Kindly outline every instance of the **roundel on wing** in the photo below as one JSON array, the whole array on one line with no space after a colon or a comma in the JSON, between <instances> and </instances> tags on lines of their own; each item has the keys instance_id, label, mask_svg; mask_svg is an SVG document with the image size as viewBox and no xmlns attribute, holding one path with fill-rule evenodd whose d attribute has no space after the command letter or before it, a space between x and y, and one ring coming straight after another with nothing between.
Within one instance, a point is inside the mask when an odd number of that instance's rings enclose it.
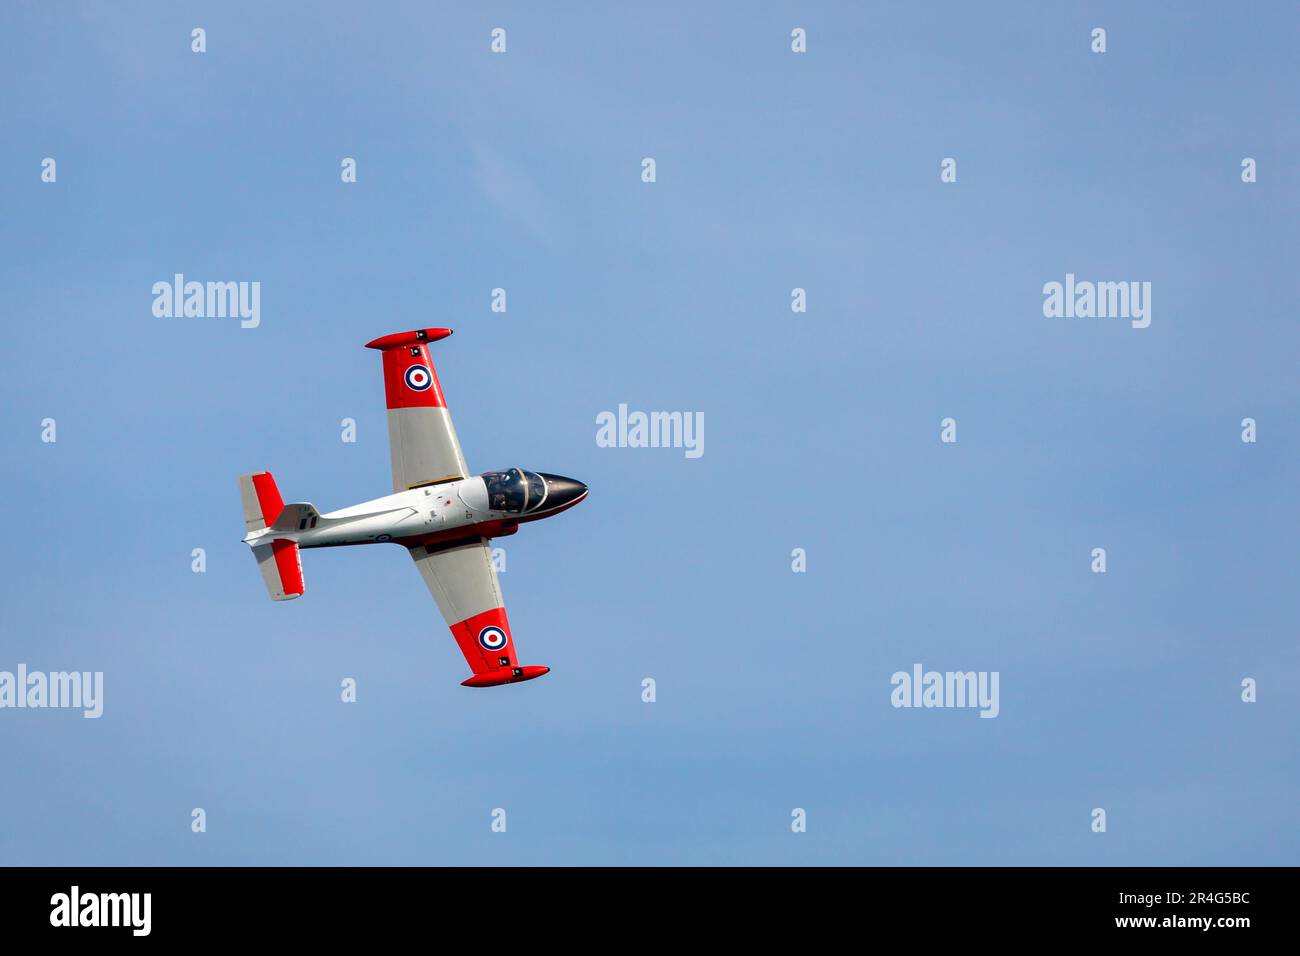
<instances>
[{"instance_id":1,"label":"roundel on wing","mask_svg":"<svg viewBox=\"0 0 1300 956\"><path fill-rule=\"evenodd\" d=\"M412 365L404 372L404 379L407 386L411 389L418 392L426 390L431 386L433 380L430 372L424 365Z\"/></svg>"},{"instance_id":2,"label":"roundel on wing","mask_svg":"<svg viewBox=\"0 0 1300 956\"><path fill-rule=\"evenodd\" d=\"M484 627L479 633L478 640L482 647L491 651L498 651L504 648L508 641L507 635L502 628L495 626Z\"/></svg>"}]
</instances>

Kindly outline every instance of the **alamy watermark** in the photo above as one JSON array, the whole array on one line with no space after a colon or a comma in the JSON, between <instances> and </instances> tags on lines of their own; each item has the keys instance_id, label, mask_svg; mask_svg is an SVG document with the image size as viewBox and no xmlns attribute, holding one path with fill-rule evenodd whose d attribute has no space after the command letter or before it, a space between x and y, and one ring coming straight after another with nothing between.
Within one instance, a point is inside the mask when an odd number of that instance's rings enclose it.
<instances>
[{"instance_id":1,"label":"alamy watermark","mask_svg":"<svg viewBox=\"0 0 1300 956\"><path fill-rule=\"evenodd\" d=\"M950 672L924 671L922 664L915 663L911 672L898 671L891 676L891 705L896 708L980 708L980 718L996 718L1000 712L999 695L999 672L978 671Z\"/></svg>"},{"instance_id":2,"label":"alamy watermark","mask_svg":"<svg viewBox=\"0 0 1300 956\"><path fill-rule=\"evenodd\" d=\"M596 415L596 443L598 447L636 448L640 447L661 448L683 448L687 459L700 458L704 452L704 412L629 411L626 404L620 403L617 412L603 411Z\"/></svg>"},{"instance_id":3,"label":"alamy watermark","mask_svg":"<svg viewBox=\"0 0 1300 956\"><path fill-rule=\"evenodd\" d=\"M238 281L210 282L186 281L183 274L176 273L171 282L156 281L151 288L154 296L152 311L155 317L213 318L238 317L242 328L257 328L260 324L260 281Z\"/></svg>"},{"instance_id":4,"label":"alamy watermark","mask_svg":"<svg viewBox=\"0 0 1300 956\"><path fill-rule=\"evenodd\" d=\"M123 927L131 929L135 937L149 936L151 929L151 893L83 893L78 885L72 885L68 893L56 893L50 898L51 910L49 921L52 927Z\"/></svg>"},{"instance_id":5,"label":"alamy watermark","mask_svg":"<svg viewBox=\"0 0 1300 956\"><path fill-rule=\"evenodd\" d=\"M1145 329L1151 324L1151 281L1123 281L1076 281L1074 273L1067 273L1064 283L1049 281L1042 286L1044 298L1043 315L1049 318L1129 318L1133 328Z\"/></svg>"},{"instance_id":6,"label":"alamy watermark","mask_svg":"<svg viewBox=\"0 0 1300 956\"><path fill-rule=\"evenodd\" d=\"M103 710L103 672L29 672L25 663L19 663L16 672L0 671L0 708L60 708L83 709L83 717L92 719L101 717Z\"/></svg>"}]
</instances>

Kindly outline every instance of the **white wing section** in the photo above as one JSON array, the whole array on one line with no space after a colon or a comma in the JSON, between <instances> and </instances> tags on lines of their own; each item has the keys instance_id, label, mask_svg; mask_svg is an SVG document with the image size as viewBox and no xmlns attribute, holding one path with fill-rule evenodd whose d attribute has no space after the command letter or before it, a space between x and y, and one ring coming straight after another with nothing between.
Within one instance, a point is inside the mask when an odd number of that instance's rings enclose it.
<instances>
[{"instance_id":1,"label":"white wing section","mask_svg":"<svg viewBox=\"0 0 1300 956\"><path fill-rule=\"evenodd\" d=\"M423 547L411 548L410 552L446 623L450 627L490 610L503 607L504 603L488 545L484 539L480 538L430 553Z\"/></svg>"},{"instance_id":2,"label":"white wing section","mask_svg":"<svg viewBox=\"0 0 1300 956\"><path fill-rule=\"evenodd\" d=\"M447 408L392 408L387 413L394 492L399 492L443 479L468 477L469 471Z\"/></svg>"}]
</instances>

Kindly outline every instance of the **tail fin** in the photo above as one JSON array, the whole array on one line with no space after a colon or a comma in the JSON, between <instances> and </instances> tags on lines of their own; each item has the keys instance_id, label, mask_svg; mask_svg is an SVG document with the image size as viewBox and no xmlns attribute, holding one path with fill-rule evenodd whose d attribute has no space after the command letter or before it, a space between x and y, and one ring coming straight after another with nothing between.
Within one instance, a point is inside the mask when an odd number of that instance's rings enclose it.
<instances>
[{"instance_id":1,"label":"tail fin","mask_svg":"<svg viewBox=\"0 0 1300 956\"><path fill-rule=\"evenodd\" d=\"M267 543L257 545L252 549L261 571L270 597L277 601L291 600L302 595L305 589L298 544L287 539L264 539ZM286 510L274 479L268 471L239 477L240 489L247 531L252 532L275 526L277 521ZM305 507L315 511L311 506L293 505L294 513L285 517L292 517L295 529L301 517L297 509Z\"/></svg>"},{"instance_id":2,"label":"tail fin","mask_svg":"<svg viewBox=\"0 0 1300 956\"><path fill-rule=\"evenodd\" d=\"M319 511L311 504L303 502L285 505L270 526L273 531L303 531L315 528L320 517Z\"/></svg>"},{"instance_id":3,"label":"tail fin","mask_svg":"<svg viewBox=\"0 0 1300 956\"><path fill-rule=\"evenodd\" d=\"M251 532L263 529L274 523L283 509L284 505L273 475L267 471L239 477L240 489L247 530Z\"/></svg>"}]
</instances>

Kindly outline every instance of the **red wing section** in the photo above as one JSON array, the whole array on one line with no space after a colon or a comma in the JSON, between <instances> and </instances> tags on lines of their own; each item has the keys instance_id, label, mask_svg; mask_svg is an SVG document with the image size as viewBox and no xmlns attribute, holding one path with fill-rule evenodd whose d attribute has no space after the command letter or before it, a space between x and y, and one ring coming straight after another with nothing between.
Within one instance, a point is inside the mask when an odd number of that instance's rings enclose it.
<instances>
[{"instance_id":1,"label":"red wing section","mask_svg":"<svg viewBox=\"0 0 1300 956\"><path fill-rule=\"evenodd\" d=\"M538 677L548 672L548 668L540 666L519 667L504 606L474 616L451 626L451 630L474 675L462 683L466 686L477 687L493 686Z\"/></svg>"},{"instance_id":2,"label":"red wing section","mask_svg":"<svg viewBox=\"0 0 1300 956\"><path fill-rule=\"evenodd\" d=\"M366 347L381 350L389 430L394 492L452 477L467 477L469 473L429 351L429 344L452 334L450 329L432 328L388 335L367 343Z\"/></svg>"},{"instance_id":3,"label":"red wing section","mask_svg":"<svg viewBox=\"0 0 1300 956\"><path fill-rule=\"evenodd\" d=\"M446 545L437 551L415 546L410 552L473 674L464 684L471 687L486 687L532 679L548 672L547 667L519 665L509 623L486 541L479 537Z\"/></svg>"}]
</instances>

